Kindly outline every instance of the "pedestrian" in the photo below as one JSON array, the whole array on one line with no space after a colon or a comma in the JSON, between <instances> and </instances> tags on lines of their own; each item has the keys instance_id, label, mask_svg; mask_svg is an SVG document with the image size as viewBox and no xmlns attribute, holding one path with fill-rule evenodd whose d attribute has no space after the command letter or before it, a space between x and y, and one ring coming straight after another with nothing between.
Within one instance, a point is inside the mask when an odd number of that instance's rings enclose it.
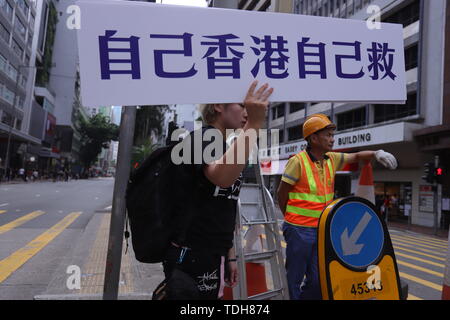
<instances>
[{"instance_id":1,"label":"pedestrian","mask_svg":"<svg viewBox=\"0 0 450 320\"><path fill-rule=\"evenodd\" d=\"M208 104L201 107L202 118L206 124L201 130L203 135L210 129L220 141L215 141L223 145L223 153L217 152L211 160L202 159L201 163L194 163L196 186L193 191L194 199L192 204L195 214L188 226L184 243L172 243L163 262L164 271L166 279L176 287L183 286L183 277L178 277L180 269L195 282L194 295L185 293L170 297L170 299L191 299L195 297L204 300L213 300L222 298L225 283L233 288L237 282L237 272L236 257L233 246L237 202L242 182L242 172L248 159L251 147L256 143L256 135L250 131L260 129L264 124L269 103L268 100L273 90L266 84L256 91L257 81L253 81L242 104L235 103L223 104ZM180 143L187 143L192 150L204 151L214 141L202 141L201 146L191 139L185 139ZM243 129L236 139L226 148L227 129ZM245 150L245 162L229 161L237 154L237 150ZM190 135L195 136L195 132Z\"/></svg>"},{"instance_id":2,"label":"pedestrian","mask_svg":"<svg viewBox=\"0 0 450 320\"><path fill-rule=\"evenodd\" d=\"M38 181L39 175L39 174L37 170L35 169L32 174L33 179L34 183L37 179Z\"/></svg>"},{"instance_id":3,"label":"pedestrian","mask_svg":"<svg viewBox=\"0 0 450 320\"><path fill-rule=\"evenodd\" d=\"M285 221L283 225L283 233L287 244L286 251L286 268L289 292L291 300L322 300L318 273L317 244L317 232L318 222L323 209L333 201L335 174L347 164L362 161L367 161L374 158L390 169L394 169L398 166L394 156L382 150L374 151L365 151L349 154L331 152L334 144L334 132L336 127L324 114L314 114L307 118L303 126L303 136L308 144L306 150L297 154L288 161L278 189L278 198L280 208L284 214Z\"/></svg>"},{"instance_id":4,"label":"pedestrian","mask_svg":"<svg viewBox=\"0 0 450 320\"><path fill-rule=\"evenodd\" d=\"M25 169L22 167L21 167L18 172L19 177L23 179L23 181L27 182L25 181L27 181L25 173Z\"/></svg>"}]
</instances>

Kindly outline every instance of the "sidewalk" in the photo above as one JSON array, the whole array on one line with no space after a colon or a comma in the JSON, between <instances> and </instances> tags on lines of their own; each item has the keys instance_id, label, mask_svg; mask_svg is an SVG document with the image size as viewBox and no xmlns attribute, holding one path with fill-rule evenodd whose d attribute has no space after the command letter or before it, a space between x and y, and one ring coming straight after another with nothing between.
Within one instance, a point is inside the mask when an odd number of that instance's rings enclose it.
<instances>
[{"instance_id":1,"label":"sidewalk","mask_svg":"<svg viewBox=\"0 0 450 320\"><path fill-rule=\"evenodd\" d=\"M68 253L58 268L53 278L49 284L45 292L40 295L34 297L35 300L102 300L109 232L111 213L107 212L97 211L81 235L72 252ZM138 262L135 258L130 238L127 254L125 254L126 244L124 239L123 245L119 286L119 300L150 300L152 296L153 291L164 278L161 264L146 264ZM68 266L79 266L81 273L80 289L69 289L67 283L74 283L70 281L72 273L67 273Z\"/></svg>"}]
</instances>

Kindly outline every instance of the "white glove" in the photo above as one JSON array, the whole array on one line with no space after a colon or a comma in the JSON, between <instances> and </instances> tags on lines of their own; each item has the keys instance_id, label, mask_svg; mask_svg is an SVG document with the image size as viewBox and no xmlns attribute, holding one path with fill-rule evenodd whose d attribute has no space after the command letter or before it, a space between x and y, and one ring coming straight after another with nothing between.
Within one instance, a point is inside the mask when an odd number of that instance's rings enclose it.
<instances>
[{"instance_id":1,"label":"white glove","mask_svg":"<svg viewBox=\"0 0 450 320\"><path fill-rule=\"evenodd\" d=\"M392 170L395 170L397 167L397 161L395 157L391 154L386 152L383 150L379 150L375 152L375 156L376 160L386 167Z\"/></svg>"}]
</instances>

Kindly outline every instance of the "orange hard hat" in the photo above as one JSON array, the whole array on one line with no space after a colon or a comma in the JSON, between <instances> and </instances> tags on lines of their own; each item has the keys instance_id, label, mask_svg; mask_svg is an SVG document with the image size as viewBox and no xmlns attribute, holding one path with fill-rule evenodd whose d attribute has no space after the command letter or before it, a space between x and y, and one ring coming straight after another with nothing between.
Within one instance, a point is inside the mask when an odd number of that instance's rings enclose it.
<instances>
[{"instance_id":1,"label":"orange hard hat","mask_svg":"<svg viewBox=\"0 0 450 320\"><path fill-rule=\"evenodd\" d=\"M318 113L319 114L314 114L308 117L304 124L303 125L303 138L305 139L312 134L326 128L331 128L336 129L336 125L332 123L328 117L326 115Z\"/></svg>"}]
</instances>

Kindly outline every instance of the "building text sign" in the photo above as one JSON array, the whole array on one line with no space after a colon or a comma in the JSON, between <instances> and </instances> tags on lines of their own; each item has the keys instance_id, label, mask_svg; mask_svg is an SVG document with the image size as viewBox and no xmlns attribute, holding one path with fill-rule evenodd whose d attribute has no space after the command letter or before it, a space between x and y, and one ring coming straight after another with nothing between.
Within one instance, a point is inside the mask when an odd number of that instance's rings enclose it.
<instances>
[{"instance_id":1,"label":"building text sign","mask_svg":"<svg viewBox=\"0 0 450 320\"><path fill-rule=\"evenodd\" d=\"M268 83L275 89L271 101L404 103L406 95L403 30L401 25L382 23L380 29L369 29L365 21L349 20L277 13L267 13L225 9L176 6L126 1L82 1L76 2L81 11L81 22L78 34L82 97L84 105L139 105L185 103L216 103L241 102L250 84L254 79Z\"/></svg>"}]
</instances>

